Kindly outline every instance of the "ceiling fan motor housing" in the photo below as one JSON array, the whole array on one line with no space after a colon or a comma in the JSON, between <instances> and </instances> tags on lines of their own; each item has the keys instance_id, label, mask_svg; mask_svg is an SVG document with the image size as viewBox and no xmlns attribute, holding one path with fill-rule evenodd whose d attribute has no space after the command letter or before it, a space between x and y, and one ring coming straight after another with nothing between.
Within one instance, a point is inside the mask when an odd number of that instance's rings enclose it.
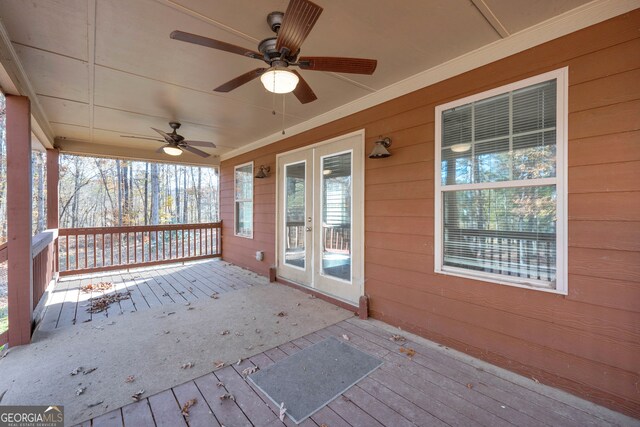
<instances>
[{"instance_id":1,"label":"ceiling fan motor housing","mask_svg":"<svg viewBox=\"0 0 640 427\"><path fill-rule=\"evenodd\" d=\"M267 22L272 31L276 33L277 34L281 26L283 20L284 14L283 12L275 11L270 13L267 17Z\"/></svg>"}]
</instances>

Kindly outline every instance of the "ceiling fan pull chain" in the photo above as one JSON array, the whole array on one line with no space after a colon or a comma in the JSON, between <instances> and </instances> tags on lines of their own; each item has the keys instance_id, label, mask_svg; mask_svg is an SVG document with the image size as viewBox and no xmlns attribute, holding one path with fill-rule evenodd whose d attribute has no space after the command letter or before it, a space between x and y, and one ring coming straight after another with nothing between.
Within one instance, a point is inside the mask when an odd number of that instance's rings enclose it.
<instances>
[{"instance_id":1,"label":"ceiling fan pull chain","mask_svg":"<svg viewBox=\"0 0 640 427\"><path fill-rule=\"evenodd\" d=\"M273 108L272 113L274 115L276 115L276 93L274 92L272 92L273 97L272 98L272 104ZM275 73L274 75L274 88L275 86Z\"/></svg>"},{"instance_id":2,"label":"ceiling fan pull chain","mask_svg":"<svg viewBox=\"0 0 640 427\"><path fill-rule=\"evenodd\" d=\"M282 96L283 101L282 118L282 135L285 135L285 100L286 96L284 93Z\"/></svg>"}]
</instances>

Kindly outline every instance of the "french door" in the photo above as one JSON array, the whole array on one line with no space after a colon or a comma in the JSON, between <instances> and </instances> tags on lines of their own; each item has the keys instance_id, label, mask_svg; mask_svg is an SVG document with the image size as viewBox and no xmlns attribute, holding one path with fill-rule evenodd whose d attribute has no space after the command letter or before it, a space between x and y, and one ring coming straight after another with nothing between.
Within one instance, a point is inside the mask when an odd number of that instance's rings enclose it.
<instances>
[{"instance_id":1,"label":"french door","mask_svg":"<svg viewBox=\"0 0 640 427\"><path fill-rule=\"evenodd\" d=\"M363 157L364 133L358 132L310 147L278 156L278 210L277 223L278 245L278 276L356 305L363 292L364 212L364 196Z\"/></svg>"}]
</instances>

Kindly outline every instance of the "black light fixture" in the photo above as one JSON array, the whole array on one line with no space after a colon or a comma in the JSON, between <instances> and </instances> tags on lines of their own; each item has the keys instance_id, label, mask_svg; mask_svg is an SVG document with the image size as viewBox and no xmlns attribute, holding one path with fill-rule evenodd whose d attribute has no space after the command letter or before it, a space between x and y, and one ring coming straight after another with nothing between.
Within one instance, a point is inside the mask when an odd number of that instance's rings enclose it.
<instances>
[{"instance_id":1,"label":"black light fixture","mask_svg":"<svg viewBox=\"0 0 640 427\"><path fill-rule=\"evenodd\" d=\"M388 149L391 145L391 139L388 137L383 138L381 136L375 143L374 148L368 158L374 159L385 158L391 156L391 155Z\"/></svg>"},{"instance_id":2,"label":"black light fixture","mask_svg":"<svg viewBox=\"0 0 640 427\"><path fill-rule=\"evenodd\" d=\"M261 165L260 165L259 169L255 177L256 178L260 179L265 178L269 176L270 168L269 166Z\"/></svg>"}]
</instances>

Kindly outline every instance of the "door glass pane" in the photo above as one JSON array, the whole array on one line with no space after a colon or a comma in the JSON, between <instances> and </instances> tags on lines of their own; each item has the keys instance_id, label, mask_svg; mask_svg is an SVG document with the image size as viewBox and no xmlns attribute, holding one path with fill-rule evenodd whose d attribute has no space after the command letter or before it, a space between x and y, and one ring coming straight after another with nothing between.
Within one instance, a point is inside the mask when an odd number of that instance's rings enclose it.
<instances>
[{"instance_id":1,"label":"door glass pane","mask_svg":"<svg viewBox=\"0 0 640 427\"><path fill-rule=\"evenodd\" d=\"M352 184L351 153L344 153L339 155L324 157L322 161L322 259L321 265L322 274L349 281L351 280L351 222Z\"/></svg>"},{"instance_id":2,"label":"door glass pane","mask_svg":"<svg viewBox=\"0 0 640 427\"><path fill-rule=\"evenodd\" d=\"M305 240L306 236L305 225L305 176L306 164L304 162L285 166L285 207L286 213L285 236L285 263L305 269Z\"/></svg>"}]
</instances>

